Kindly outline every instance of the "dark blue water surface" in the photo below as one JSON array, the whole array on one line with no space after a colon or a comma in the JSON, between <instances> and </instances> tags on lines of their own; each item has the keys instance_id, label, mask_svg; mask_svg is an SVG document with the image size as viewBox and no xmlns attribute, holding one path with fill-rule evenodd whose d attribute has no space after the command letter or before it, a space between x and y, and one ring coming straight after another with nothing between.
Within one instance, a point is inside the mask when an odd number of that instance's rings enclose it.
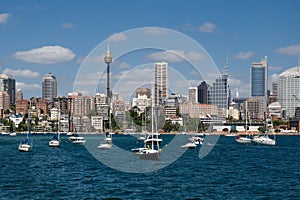
<instances>
[{"instance_id":1,"label":"dark blue water surface","mask_svg":"<svg viewBox=\"0 0 300 200\"><path fill-rule=\"evenodd\" d=\"M188 150L178 159L167 167L148 173L127 173L113 169L101 163L83 146L77 146L68 141L66 136L62 136L62 146L58 148L47 147L52 135L33 135L32 138L34 143L33 152L27 153L18 152L17 147L19 143L26 135L16 137L0 136L0 199L300 199L300 136L278 136L276 146L243 145L235 143L234 138L221 136L211 152L204 159L199 159L199 147L194 150ZM114 142L126 149L137 147L136 139L130 136L114 135ZM163 135L164 141L172 139L172 135ZM110 150L106 150L108 155Z\"/></svg>"}]
</instances>

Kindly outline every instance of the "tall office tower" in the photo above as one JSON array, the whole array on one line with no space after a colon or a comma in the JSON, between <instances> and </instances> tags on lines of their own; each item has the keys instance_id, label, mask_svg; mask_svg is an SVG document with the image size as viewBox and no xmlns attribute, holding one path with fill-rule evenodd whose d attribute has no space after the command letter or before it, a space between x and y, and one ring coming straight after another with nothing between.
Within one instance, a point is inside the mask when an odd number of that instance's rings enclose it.
<instances>
[{"instance_id":1,"label":"tall office tower","mask_svg":"<svg viewBox=\"0 0 300 200\"><path fill-rule=\"evenodd\" d=\"M15 79L11 76L6 75L4 74L0 74L0 91L6 91L10 98L10 105L15 105L15 101L16 89Z\"/></svg>"},{"instance_id":2,"label":"tall office tower","mask_svg":"<svg viewBox=\"0 0 300 200\"><path fill-rule=\"evenodd\" d=\"M21 89L17 89L16 96L16 101L24 99L23 98L23 91Z\"/></svg>"},{"instance_id":3,"label":"tall office tower","mask_svg":"<svg viewBox=\"0 0 300 200\"><path fill-rule=\"evenodd\" d=\"M251 82L251 86L250 84L251 90L251 97L260 96L267 96L267 89L268 91L267 84L268 84L267 79L268 76L267 71L267 56L266 56L259 62L254 62L252 63L250 71L251 75L250 74Z\"/></svg>"},{"instance_id":4,"label":"tall office tower","mask_svg":"<svg viewBox=\"0 0 300 200\"><path fill-rule=\"evenodd\" d=\"M42 87L42 98L51 102L53 102L54 98L57 97L57 81L55 76L50 72L51 73L46 74L43 78Z\"/></svg>"},{"instance_id":5,"label":"tall office tower","mask_svg":"<svg viewBox=\"0 0 300 200\"><path fill-rule=\"evenodd\" d=\"M268 71L267 56L266 56L259 62L254 62L251 64L250 75L250 85L251 97L256 97L259 101L259 119L264 119L264 115L267 110L268 87Z\"/></svg>"},{"instance_id":6,"label":"tall office tower","mask_svg":"<svg viewBox=\"0 0 300 200\"><path fill-rule=\"evenodd\" d=\"M193 103L198 103L198 88L196 87L189 87L189 101Z\"/></svg>"},{"instance_id":7,"label":"tall office tower","mask_svg":"<svg viewBox=\"0 0 300 200\"><path fill-rule=\"evenodd\" d=\"M204 80L198 87L198 102L202 104L208 104L208 90L209 86Z\"/></svg>"},{"instance_id":8,"label":"tall office tower","mask_svg":"<svg viewBox=\"0 0 300 200\"><path fill-rule=\"evenodd\" d=\"M218 109L218 116L221 117L225 118L227 116L227 112L229 105L229 94L228 75L228 63L226 63L226 64L221 72L220 76L216 78L216 80L213 84L213 85L208 88L208 103L217 105Z\"/></svg>"},{"instance_id":9,"label":"tall office tower","mask_svg":"<svg viewBox=\"0 0 300 200\"><path fill-rule=\"evenodd\" d=\"M300 66L296 66L285 71L279 75L278 80L278 86L277 90L278 100L282 107L283 112L286 118L293 117L295 116L295 113L296 107L300 107Z\"/></svg>"},{"instance_id":10,"label":"tall office tower","mask_svg":"<svg viewBox=\"0 0 300 200\"><path fill-rule=\"evenodd\" d=\"M154 103L156 106L161 104L163 99L166 99L168 96L168 63L164 62L158 62L154 63Z\"/></svg>"},{"instance_id":11,"label":"tall office tower","mask_svg":"<svg viewBox=\"0 0 300 200\"><path fill-rule=\"evenodd\" d=\"M272 93L273 95L277 95L278 87L278 83L277 82L273 82L272 85Z\"/></svg>"}]
</instances>

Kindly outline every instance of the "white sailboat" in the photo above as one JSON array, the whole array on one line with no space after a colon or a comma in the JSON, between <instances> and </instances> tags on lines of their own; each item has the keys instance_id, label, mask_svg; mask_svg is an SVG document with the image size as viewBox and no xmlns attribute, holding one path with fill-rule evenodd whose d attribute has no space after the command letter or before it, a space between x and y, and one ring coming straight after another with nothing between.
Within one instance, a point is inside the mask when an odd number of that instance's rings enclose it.
<instances>
[{"instance_id":1,"label":"white sailboat","mask_svg":"<svg viewBox=\"0 0 300 200\"><path fill-rule=\"evenodd\" d=\"M253 137L252 141L256 144L267 145L272 146L276 145L276 136L273 129L273 125L271 119L268 117L267 116L266 122L267 126L266 131L265 133L260 133L262 134ZM272 133L270 132L273 132L274 137L273 139L268 136Z\"/></svg>"},{"instance_id":2,"label":"white sailboat","mask_svg":"<svg viewBox=\"0 0 300 200\"><path fill-rule=\"evenodd\" d=\"M28 127L27 136L25 140L26 141L21 142L18 147L18 150L21 152L28 152L32 151L32 144L30 138L30 126L31 120L32 119L28 118Z\"/></svg>"},{"instance_id":3,"label":"white sailboat","mask_svg":"<svg viewBox=\"0 0 300 200\"><path fill-rule=\"evenodd\" d=\"M58 134L53 135L52 139L50 140L48 145L50 146L48 147L60 147L60 133L56 133Z\"/></svg>"},{"instance_id":4,"label":"white sailboat","mask_svg":"<svg viewBox=\"0 0 300 200\"><path fill-rule=\"evenodd\" d=\"M150 133L144 142L144 148L140 148L138 153L137 153L140 157L141 159L150 160L159 160L160 144L160 143L162 140L163 139L159 138L160 134L158 133L157 132L157 127L156 130L155 134L154 132L154 109L153 102L154 104L153 94L152 94L151 113L151 124L152 128L151 135Z\"/></svg>"},{"instance_id":5,"label":"white sailboat","mask_svg":"<svg viewBox=\"0 0 300 200\"><path fill-rule=\"evenodd\" d=\"M50 143L48 143L49 147L60 147L60 134L59 132L60 128L59 130L60 126L59 124L60 120L60 111L59 109L58 117L57 130L58 130L57 134L53 135L52 139L48 142Z\"/></svg>"},{"instance_id":6,"label":"white sailboat","mask_svg":"<svg viewBox=\"0 0 300 200\"><path fill-rule=\"evenodd\" d=\"M245 115L246 123L246 128L245 132L246 136L237 135L235 139L236 142L239 143L243 144L247 144L251 143L251 138L248 137L248 108L247 101L245 102L246 104L246 117Z\"/></svg>"}]
</instances>

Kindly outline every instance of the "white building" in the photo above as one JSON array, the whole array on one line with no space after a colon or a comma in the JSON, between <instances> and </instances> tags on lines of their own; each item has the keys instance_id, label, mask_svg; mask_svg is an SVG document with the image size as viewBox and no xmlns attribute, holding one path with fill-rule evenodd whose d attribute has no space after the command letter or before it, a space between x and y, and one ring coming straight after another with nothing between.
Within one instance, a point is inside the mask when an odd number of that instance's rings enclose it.
<instances>
[{"instance_id":1,"label":"white building","mask_svg":"<svg viewBox=\"0 0 300 200\"><path fill-rule=\"evenodd\" d=\"M134 106L138 107L141 111L141 112L145 112L144 111L146 107L150 107L151 105L151 99L146 96L148 95L144 94L142 95L140 94L139 93L137 98L133 98L133 102L132 104L133 108Z\"/></svg>"},{"instance_id":2,"label":"white building","mask_svg":"<svg viewBox=\"0 0 300 200\"><path fill-rule=\"evenodd\" d=\"M295 109L296 107L300 107L300 66L296 66L285 71L279 75L278 80L278 92L277 90L278 96L278 100L281 106L286 118L293 117L295 116Z\"/></svg>"},{"instance_id":3,"label":"white building","mask_svg":"<svg viewBox=\"0 0 300 200\"><path fill-rule=\"evenodd\" d=\"M101 116L91 116L91 125L97 130L102 132L103 130L103 117Z\"/></svg>"},{"instance_id":4,"label":"white building","mask_svg":"<svg viewBox=\"0 0 300 200\"><path fill-rule=\"evenodd\" d=\"M155 63L154 64L154 101L155 105L159 105L161 102L161 100L166 99L168 96L168 63L164 62L157 62Z\"/></svg>"},{"instance_id":5,"label":"white building","mask_svg":"<svg viewBox=\"0 0 300 200\"><path fill-rule=\"evenodd\" d=\"M193 103L198 103L198 87L189 87L189 101Z\"/></svg>"}]
</instances>

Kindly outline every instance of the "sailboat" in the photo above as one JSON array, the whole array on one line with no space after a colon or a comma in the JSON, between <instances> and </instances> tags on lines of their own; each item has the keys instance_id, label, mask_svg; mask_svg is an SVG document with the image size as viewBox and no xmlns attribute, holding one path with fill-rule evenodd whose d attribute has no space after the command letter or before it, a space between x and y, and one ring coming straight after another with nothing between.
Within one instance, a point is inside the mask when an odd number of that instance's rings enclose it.
<instances>
[{"instance_id":1,"label":"sailboat","mask_svg":"<svg viewBox=\"0 0 300 200\"><path fill-rule=\"evenodd\" d=\"M240 135L237 135L235 139L236 142L239 143L243 144L247 144L251 143L251 138L248 137L248 119L247 121L248 117L248 108L247 101L245 102L246 104L246 117L245 115L246 123L246 128L245 132L246 136L244 137Z\"/></svg>"},{"instance_id":2,"label":"sailboat","mask_svg":"<svg viewBox=\"0 0 300 200\"><path fill-rule=\"evenodd\" d=\"M161 134L157 133L157 127L156 129L156 133L154 133L154 108L153 104L154 102L153 95L152 95L151 114L151 124L152 128L151 135L150 133L144 142L144 148L139 148L139 152L137 153L140 157L141 159L148 160L159 160L159 155L160 149L159 145L162 140L159 136Z\"/></svg>"},{"instance_id":3,"label":"sailboat","mask_svg":"<svg viewBox=\"0 0 300 200\"><path fill-rule=\"evenodd\" d=\"M58 120L58 130L57 134L53 135L53 138L50 140L48 145L50 146L48 147L60 147L60 136L59 129L60 125L59 127L60 117L60 112L59 110L58 117L59 115Z\"/></svg>"},{"instance_id":4,"label":"sailboat","mask_svg":"<svg viewBox=\"0 0 300 200\"><path fill-rule=\"evenodd\" d=\"M18 149L21 152L28 152L32 151L32 144L30 138L30 126L31 120L29 117L28 122L28 129L27 136L25 140L26 141L24 141L19 144Z\"/></svg>"},{"instance_id":5,"label":"sailboat","mask_svg":"<svg viewBox=\"0 0 300 200\"><path fill-rule=\"evenodd\" d=\"M58 134L53 135L52 139L49 141L49 147L60 147L60 133L56 133Z\"/></svg>"},{"instance_id":6,"label":"sailboat","mask_svg":"<svg viewBox=\"0 0 300 200\"><path fill-rule=\"evenodd\" d=\"M272 146L276 145L276 136L273 129L273 125L271 120L268 116L266 120L267 128L265 133L261 133L260 135L254 136L252 140L255 144L259 144ZM272 131L274 136L274 138L273 139L269 137L269 135Z\"/></svg>"}]
</instances>

